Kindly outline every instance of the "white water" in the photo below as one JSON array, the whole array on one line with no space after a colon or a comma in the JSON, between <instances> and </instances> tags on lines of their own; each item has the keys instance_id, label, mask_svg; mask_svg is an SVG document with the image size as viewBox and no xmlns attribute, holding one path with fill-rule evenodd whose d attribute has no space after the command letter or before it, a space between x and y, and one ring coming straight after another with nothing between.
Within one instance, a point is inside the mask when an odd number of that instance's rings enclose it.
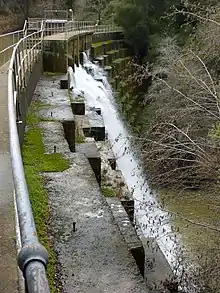
<instances>
[{"instance_id":1,"label":"white water","mask_svg":"<svg viewBox=\"0 0 220 293\"><path fill-rule=\"evenodd\" d=\"M131 149L128 130L120 117L115 104L113 93L107 79L106 74L103 69L89 61L88 57L84 53L84 66L75 67L75 74L73 74L72 68L69 68L69 72L71 77L71 81L74 85L74 94L83 92L84 94L87 106L101 108L106 129L108 133L108 138L112 146L114 154L117 159L117 165L124 177L126 183L135 200L135 208L136 222L138 229L144 236L157 238L157 242L167 259L170 265L174 268L176 261L176 252L178 248L175 239L175 237L171 230L170 220L168 214L160 209L156 200L156 196L151 192L138 162ZM98 81L95 79L102 79L103 82Z\"/></svg>"}]
</instances>

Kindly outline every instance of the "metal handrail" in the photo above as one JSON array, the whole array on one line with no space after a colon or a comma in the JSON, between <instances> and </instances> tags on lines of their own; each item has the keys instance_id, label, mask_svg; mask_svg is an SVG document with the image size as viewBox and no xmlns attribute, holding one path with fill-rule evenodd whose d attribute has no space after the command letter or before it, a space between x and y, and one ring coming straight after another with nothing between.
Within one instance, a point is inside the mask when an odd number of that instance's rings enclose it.
<instances>
[{"instance_id":1,"label":"metal handrail","mask_svg":"<svg viewBox=\"0 0 220 293\"><path fill-rule=\"evenodd\" d=\"M21 153L17 124L19 116L17 112L19 95L22 89L28 81L28 79L35 61L41 61L42 45L42 32L40 31L24 37L14 47L10 62L8 74L8 104L9 122L10 144L10 148L14 186L16 197L16 201L21 237L22 247L18 255L18 264L23 273L28 293L50 293L45 269L48 261L48 254L46 250L39 242L34 221L27 185L25 177Z\"/></svg>"},{"instance_id":2,"label":"metal handrail","mask_svg":"<svg viewBox=\"0 0 220 293\"><path fill-rule=\"evenodd\" d=\"M7 33L0 35L0 67L10 60L12 52L13 47L15 46L17 42L27 34L27 22L26 19L22 30L19 30Z\"/></svg>"},{"instance_id":3,"label":"metal handrail","mask_svg":"<svg viewBox=\"0 0 220 293\"><path fill-rule=\"evenodd\" d=\"M122 28L119 27L114 25L96 25L97 21L81 21L67 20L63 20L63 22L57 22L60 20L53 19L49 20L48 18L48 21L45 26L45 36L54 34L58 33L76 31L87 31L92 31L96 33L102 33L121 32ZM39 25L43 20L46 21L46 19L42 18L30 18L29 17L28 22L33 25L35 24L38 29Z\"/></svg>"},{"instance_id":4,"label":"metal handrail","mask_svg":"<svg viewBox=\"0 0 220 293\"><path fill-rule=\"evenodd\" d=\"M94 30L95 33L106 33L117 32L121 32L123 31L122 28L115 25L95 25Z\"/></svg>"},{"instance_id":5,"label":"metal handrail","mask_svg":"<svg viewBox=\"0 0 220 293\"><path fill-rule=\"evenodd\" d=\"M42 62L42 52L43 38L47 33L52 34L60 32L76 31L89 30L94 31L94 26L96 32L102 31L106 32L110 30L110 26L103 26L99 28L90 22L78 22L70 21L62 25L48 24L45 20L41 20L40 29L36 32L27 35L27 29L28 23L25 23L23 31L23 38L13 45L13 51L11 56L8 74L8 104L9 122L10 144L10 148L14 186L16 198L16 206L18 213L19 227L22 246L18 256L18 263L19 267L23 273L28 293L50 293L45 269L48 261L48 254L45 248L40 244L38 239L33 215L25 176L21 153L19 137L17 125L20 119L19 100L21 92L25 89L29 81L35 62Z\"/></svg>"}]
</instances>

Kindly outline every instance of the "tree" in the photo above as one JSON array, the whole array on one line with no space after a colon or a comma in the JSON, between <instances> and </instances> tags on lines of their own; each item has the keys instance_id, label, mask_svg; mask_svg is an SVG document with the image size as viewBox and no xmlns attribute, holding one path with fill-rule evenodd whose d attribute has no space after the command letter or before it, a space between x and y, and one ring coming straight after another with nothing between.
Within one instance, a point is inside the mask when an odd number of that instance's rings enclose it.
<instances>
[{"instance_id":1,"label":"tree","mask_svg":"<svg viewBox=\"0 0 220 293\"><path fill-rule=\"evenodd\" d=\"M124 29L125 37L128 43L133 49L135 55L138 55L142 58L148 54L148 49L150 45L150 36L157 34L159 35L165 31L167 27L167 20L165 17L166 13L172 6L180 3L180 0L172 0L168 1L162 0L137 0L133 1L129 0L123 0L117 8L116 17L116 22Z\"/></svg>"}]
</instances>

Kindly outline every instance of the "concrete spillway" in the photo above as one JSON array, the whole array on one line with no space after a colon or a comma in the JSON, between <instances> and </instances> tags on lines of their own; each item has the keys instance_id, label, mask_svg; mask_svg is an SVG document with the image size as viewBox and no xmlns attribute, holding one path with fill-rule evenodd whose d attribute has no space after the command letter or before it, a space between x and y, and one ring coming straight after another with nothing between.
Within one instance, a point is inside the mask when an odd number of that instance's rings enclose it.
<instances>
[{"instance_id":1,"label":"concrete spillway","mask_svg":"<svg viewBox=\"0 0 220 293\"><path fill-rule=\"evenodd\" d=\"M168 213L164 212L159 206L156 199L156 195L151 191L145 179L145 177L139 163L132 150L129 137L130 135L124 123L121 118L116 106L113 93L104 70L96 64L92 63L84 52L84 62L83 66L75 67L75 74L70 67L69 71L74 90L73 89L74 94L83 94L88 106L101 108L106 128L108 133L108 137L111 143L115 156L117 159L117 166L122 171L125 181L133 195L135 202L135 211L136 223L140 233L145 236L156 238L159 246L166 257L171 267L175 267L177 246L174 236L172 232Z\"/></svg>"}]
</instances>

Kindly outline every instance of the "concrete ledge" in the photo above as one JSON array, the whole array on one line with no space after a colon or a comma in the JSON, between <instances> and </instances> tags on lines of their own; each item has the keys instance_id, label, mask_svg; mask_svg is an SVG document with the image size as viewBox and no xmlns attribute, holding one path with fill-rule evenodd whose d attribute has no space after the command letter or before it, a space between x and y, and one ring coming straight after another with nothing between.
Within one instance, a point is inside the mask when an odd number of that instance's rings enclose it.
<instances>
[{"instance_id":1,"label":"concrete ledge","mask_svg":"<svg viewBox=\"0 0 220 293\"><path fill-rule=\"evenodd\" d=\"M87 115L91 128L91 136L93 136L96 141L101 141L105 140L105 127L104 123L103 118L100 114L99 116L96 111L91 111L87 113Z\"/></svg>"},{"instance_id":2,"label":"concrete ledge","mask_svg":"<svg viewBox=\"0 0 220 293\"><path fill-rule=\"evenodd\" d=\"M132 223L133 223L134 219L134 200L132 199L128 200L121 200L121 203L127 213L129 218Z\"/></svg>"},{"instance_id":3,"label":"concrete ledge","mask_svg":"<svg viewBox=\"0 0 220 293\"><path fill-rule=\"evenodd\" d=\"M91 111L84 115L76 115L75 117L80 128L82 128L84 133L85 137L95 137L93 138L97 141L104 141L105 139L105 128L102 116L97 114L96 111Z\"/></svg>"},{"instance_id":4,"label":"concrete ledge","mask_svg":"<svg viewBox=\"0 0 220 293\"><path fill-rule=\"evenodd\" d=\"M109 148L108 151L107 156L107 160L110 165L110 166L112 170L116 170L116 159L112 150L112 148Z\"/></svg>"},{"instance_id":5,"label":"concrete ledge","mask_svg":"<svg viewBox=\"0 0 220 293\"><path fill-rule=\"evenodd\" d=\"M136 233L135 229L131 223L127 214L119 199L115 197L111 197L113 198L106 198L106 200L111 209L114 218L125 241L127 245L128 249L132 254L135 259L136 262L143 277L144 276L145 260L144 248L139 238Z\"/></svg>"},{"instance_id":6,"label":"concrete ledge","mask_svg":"<svg viewBox=\"0 0 220 293\"><path fill-rule=\"evenodd\" d=\"M171 280L171 284L172 282L173 274L171 269L164 255L158 246L156 241L154 238L150 238L142 237L141 240L142 241L145 252L145 277L148 288L152 293L157 293L159 289L160 290L164 291L165 284ZM177 291L173 291L174 292L179 292ZM167 291L167 292L171 292L171 291Z\"/></svg>"},{"instance_id":7,"label":"concrete ledge","mask_svg":"<svg viewBox=\"0 0 220 293\"><path fill-rule=\"evenodd\" d=\"M99 185L101 184L101 157L95 142L87 142L83 143L76 145L76 152L83 154L87 157L94 173L96 178Z\"/></svg>"},{"instance_id":8,"label":"concrete ledge","mask_svg":"<svg viewBox=\"0 0 220 293\"><path fill-rule=\"evenodd\" d=\"M43 142L47 153L54 153L54 149L56 149L56 152L61 153L65 153L70 151L69 148L67 141L65 139L63 127L61 122L56 122L44 121L39 123L39 126L42 131L43 137Z\"/></svg>"},{"instance_id":9,"label":"concrete ledge","mask_svg":"<svg viewBox=\"0 0 220 293\"><path fill-rule=\"evenodd\" d=\"M85 137L91 137L91 126L88 119L85 115L75 115L75 120L77 124L78 127L83 130L83 135L84 133Z\"/></svg>"},{"instance_id":10,"label":"concrete ledge","mask_svg":"<svg viewBox=\"0 0 220 293\"><path fill-rule=\"evenodd\" d=\"M95 108L95 112L99 115L101 115L101 108Z\"/></svg>"}]
</instances>

